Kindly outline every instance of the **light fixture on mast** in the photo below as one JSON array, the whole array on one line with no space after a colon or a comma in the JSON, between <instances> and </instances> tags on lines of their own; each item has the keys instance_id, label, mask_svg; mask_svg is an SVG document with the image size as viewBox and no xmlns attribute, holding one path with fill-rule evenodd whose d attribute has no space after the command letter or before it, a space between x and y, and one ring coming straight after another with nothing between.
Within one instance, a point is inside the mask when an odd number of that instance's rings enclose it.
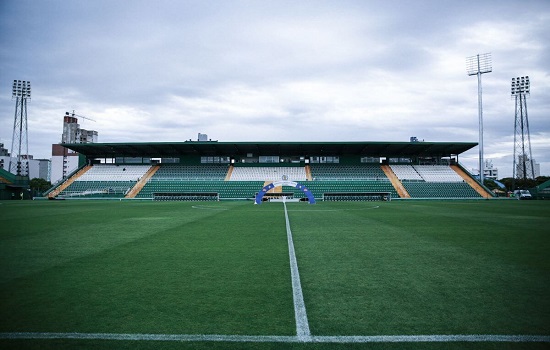
<instances>
[{"instance_id":1,"label":"light fixture on mast","mask_svg":"<svg viewBox=\"0 0 550 350\"><path fill-rule=\"evenodd\" d=\"M9 171L19 176L28 176L28 137L27 114L27 100L31 100L31 86L30 81L14 80L12 88L12 100L16 99L15 110L11 150L12 154L10 158ZM13 157L17 159L16 165L12 162ZM22 166L24 162L26 166Z\"/></svg>"},{"instance_id":2,"label":"light fixture on mast","mask_svg":"<svg viewBox=\"0 0 550 350\"><path fill-rule=\"evenodd\" d=\"M535 178L533 161L531 147L530 135L528 117L526 100L530 93L530 83L529 76L512 78L511 87L511 95L515 100L515 116L514 141L513 182L513 186L515 190L515 180L520 179L525 180L529 178L533 179Z\"/></svg>"},{"instance_id":3,"label":"light fixture on mast","mask_svg":"<svg viewBox=\"0 0 550 350\"><path fill-rule=\"evenodd\" d=\"M479 127L479 169L480 183L483 184L484 178L483 146L483 119L482 96L481 74L489 73L492 72L492 64L491 53L479 54L469 57L466 60L468 76L477 75L478 79L478 105Z\"/></svg>"}]
</instances>

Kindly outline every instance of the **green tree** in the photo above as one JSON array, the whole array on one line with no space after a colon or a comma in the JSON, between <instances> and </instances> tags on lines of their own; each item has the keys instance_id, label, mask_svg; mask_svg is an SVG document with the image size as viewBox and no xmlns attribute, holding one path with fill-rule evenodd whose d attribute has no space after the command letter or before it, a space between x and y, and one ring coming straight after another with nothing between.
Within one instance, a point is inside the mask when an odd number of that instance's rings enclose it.
<instances>
[{"instance_id":1,"label":"green tree","mask_svg":"<svg viewBox=\"0 0 550 350\"><path fill-rule=\"evenodd\" d=\"M548 176L540 176L536 178L536 182L537 186L549 180L550 180L550 177Z\"/></svg>"},{"instance_id":2,"label":"green tree","mask_svg":"<svg viewBox=\"0 0 550 350\"><path fill-rule=\"evenodd\" d=\"M48 181L45 180L41 178L34 178L30 180L29 185L33 195L38 195L36 194L42 193L50 188L51 188L52 184Z\"/></svg>"},{"instance_id":3,"label":"green tree","mask_svg":"<svg viewBox=\"0 0 550 350\"><path fill-rule=\"evenodd\" d=\"M492 179L484 179L484 185L492 191L500 188Z\"/></svg>"},{"instance_id":4,"label":"green tree","mask_svg":"<svg viewBox=\"0 0 550 350\"><path fill-rule=\"evenodd\" d=\"M515 179L515 180L511 177L500 179L499 182L503 183L509 190L522 189L527 189L535 187L541 184L550 179L550 177L546 176L540 176L535 179ZM512 185L515 184L515 187Z\"/></svg>"}]
</instances>

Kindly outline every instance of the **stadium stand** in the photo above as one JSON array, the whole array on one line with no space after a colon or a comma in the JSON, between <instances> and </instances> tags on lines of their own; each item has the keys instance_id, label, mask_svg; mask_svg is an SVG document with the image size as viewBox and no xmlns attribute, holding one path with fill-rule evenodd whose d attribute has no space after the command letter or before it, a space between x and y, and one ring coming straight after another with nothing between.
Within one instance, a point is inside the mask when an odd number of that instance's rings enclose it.
<instances>
[{"instance_id":1,"label":"stadium stand","mask_svg":"<svg viewBox=\"0 0 550 350\"><path fill-rule=\"evenodd\" d=\"M476 198L481 196L453 170L448 166L393 165L389 166L398 180L397 184L389 178L379 164L357 165L315 164L310 167L312 181L308 180L306 166L241 166L233 167L226 164L185 165L179 164L155 165L156 172L152 172L152 165L95 165L80 173L59 192L59 196L70 197L149 198L206 200L206 198L227 199L249 199L254 197L265 184L282 179L304 183L316 198L323 199L325 194L343 193L340 197L332 195L331 198L361 198L360 193L387 193L393 198ZM291 193L294 198L305 198L304 193L297 189L285 189L284 193ZM143 176L149 172L153 174L148 178ZM282 192L279 187L271 192ZM143 182L138 186L138 182L143 177Z\"/></svg>"},{"instance_id":2,"label":"stadium stand","mask_svg":"<svg viewBox=\"0 0 550 350\"><path fill-rule=\"evenodd\" d=\"M437 182L462 182L463 180L453 169L446 165L392 165L390 167L397 177L402 181L414 181Z\"/></svg>"},{"instance_id":3,"label":"stadium stand","mask_svg":"<svg viewBox=\"0 0 550 350\"><path fill-rule=\"evenodd\" d=\"M389 166L399 180L404 181L402 180L413 181L425 181L415 168L411 165L401 165L393 164Z\"/></svg>"},{"instance_id":4,"label":"stadium stand","mask_svg":"<svg viewBox=\"0 0 550 350\"><path fill-rule=\"evenodd\" d=\"M120 198L125 196L151 167L151 165L120 165L103 164L87 167L86 171L80 172L73 176L64 189L59 192L59 195L65 197L111 197Z\"/></svg>"},{"instance_id":5,"label":"stadium stand","mask_svg":"<svg viewBox=\"0 0 550 350\"><path fill-rule=\"evenodd\" d=\"M311 164L311 175L313 181L355 181L372 180L386 182L389 180L381 169L379 165L349 165L327 164Z\"/></svg>"},{"instance_id":6,"label":"stadium stand","mask_svg":"<svg viewBox=\"0 0 550 350\"><path fill-rule=\"evenodd\" d=\"M306 181L307 179L306 171L304 167L272 167L259 166L255 167L234 167L229 180L232 181L274 181L278 180L301 181Z\"/></svg>"},{"instance_id":7,"label":"stadium stand","mask_svg":"<svg viewBox=\"0 0 550 350\"><path fill-rule=\"evenodd\" d=\"M217 164L193 165L167 164L160 167L151 180L154 181L183 181L206 180L214 180L219 181L224 179L228 170L228 165Z\"/></svg>"},{"instance_id":8,"label":"stadium stand","mask_svg":"<svg viewBox=\"0 0 550 350\"><path fill-rule=\"evenodd\" d=\"M393 198L397 198L399 197L395 189L390 182L386 178L386 181L358 180L352 182L340 181L313 181L306 184L307 188L313 193L316 198L323 198L324 193L354 193L377 192L385 193L386 192L390 193Z\"/></svg>"},{"instance_id":9,"label":"stadium stand","mask_svg":"<svg viewBox=\"0 0 550 350\"><path fill-rule=\"evenodd\" d=\"M159 180L151 179L135 198L153 198L155 193L206 193L218 193L220 199L252 199L255 195L263 186L264 181L235 181L211 180L203 181L199 180L185 181Z\"/></svg>"},{"instance_id":10,"label":"stadium stand","mask_svg":"<svg viewBox=\"0 0 550 350\"><path fill-rule=\"evenodd\" d=\"M54 198L64 191L66 189L77 179L91 168L91 166L87 165L79 169L72 174L64 181L63 181L52 189L53 190L48 191L47 195L50 199Z\"/></svg>"},{"instance_id":11,"label":"stadium stand","mask_svg":"<svg viewBox=\"0 0 550 350\"><path fill-rule=\"evenodd\" d=\"M417 165L421 153L431 161L440 157L458 154L476 146L472 143L386 143L379 142L321 143L258 143L185 142L179 143L110 144L68 145L71 149L85 153L89 164L109 158L116 153L119 164L96 164L90 167L84 166L50 192L50 196L121 197L143 199L174 200L252 199L265 186L276 181L288 181L301 183L317 199L329 198L333 200L370 200L374 198L466 198L490 197L486 190L463 168L453 159L452 165ZM265 198L275 198L288 195L295 198L307 197L303 191L287 183L270 190ZM393 163L389 157L381 157L385 153L403 159L410 159L408 164ZM130 159L134 163L139 157L144 164L124 164L124 159ZM299 156L297 155L317 154L326 156ZM382 163L378 160L389 159ZM156 156L162 160L153 160Z\"/></svg>"},{"instance_id":12,"label":"stadium stand","mask_svg":"<svg viewBox=\"0 0 550 350\"><path fill-rule=\"evenodd\" d=\"M411 198L409 193L407 192L402 183L392 170L389 165L383 164L385 165L381 165L381 168L392 184L398 194L400 198Z\"/></svg>"},{"instance_id":13,"label":"stadium stand","mask_svg":"<svg viewBox=\"0 0 550 350\"><path fill-rule=\"evenodd\" d=\"M145 185L154 174L160 169L160 165L154 165L146 172L144 176L142 176L131 190L127 193L125 197L128 198L135 198L136 195L142 190Z\"/></svg>"},{"instance_id":14,"label":"stadium stand","mask_svg":"<svg viewBox=\"0 0 550 350\"><path fill-rule=\"evenodd\" d=\"M117 182L122 181L138 181L151 166L149 165L114 165L109 164L105 165L97 165L92 167L75 181L113 181Z\"/></svg>"},{"instance_id":15,"label":"stadium stand","mask_svg":"<svg viewBox=\"0 0 550 350\"><path fill-rule=\"evenodd\" d=\"M429 182L461 182L464 180L447 165L414 165L412 166L424 181Z\"/></svg>"},{"instance_id":16,"label":"stadium stand","mask_svg":"<svg viewBox=\"0 0 550 350\"><path fill-rule=\"evenodd\" d=\"M392 164L390 167L402 184L411 198L479 198L480 194L473 188L452 168L445 165L396 165Z\"/></svg>"},{"instance_id":17,"label":"stadium stand","mask_svg":"<svg viewBox=\"0 0 550 350\"><path fill-rule=\"evenodd\" d=\"M218 164L192 165L175 165L169 164L160 166L158 171L151 177L136 196L136 198L154 198L157 193L186 193L179 199L188 198L192 198L191 193L197 193L197 198L202 198L204 193L217 193L219 198L232 199L236 199L253 198L256 192L262 188L263 180L259 181L248 180L244 181L232 180L234 181L224 181L229 171L228 165Z\"/></svg>"},{"instance_id":18,"label":"stadium stand","mask_svg":"<svg viewBox=\"0 0 550 350\"><path fill-rule=\"evenodd\" d=\"M405 188L412 198L478 198L481 196L474 189L464 182L443 182L439 181L437 182L402 182Z\"/></svg>"}]
</instances>

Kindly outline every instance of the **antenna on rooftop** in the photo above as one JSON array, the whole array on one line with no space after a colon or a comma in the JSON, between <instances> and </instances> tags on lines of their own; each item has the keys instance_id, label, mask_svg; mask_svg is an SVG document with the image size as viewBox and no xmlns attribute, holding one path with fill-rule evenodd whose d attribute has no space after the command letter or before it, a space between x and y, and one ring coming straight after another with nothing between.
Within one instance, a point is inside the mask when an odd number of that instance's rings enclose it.
<instances>
[{"instance_id":1,"label":"antenna on rooftop","mask_svg":"<svg viewBox=\"0 0 550 350\"><path fill-rule=\"evenodd\" d=\"M96 122L96 120L80 115L75 114L75 113L74 109L73 112L71 114L68 112L66 112L66 115L70 115L69 114L73 117L77 117L89 120L95 122Z\"/></svg>"}]
</instances>

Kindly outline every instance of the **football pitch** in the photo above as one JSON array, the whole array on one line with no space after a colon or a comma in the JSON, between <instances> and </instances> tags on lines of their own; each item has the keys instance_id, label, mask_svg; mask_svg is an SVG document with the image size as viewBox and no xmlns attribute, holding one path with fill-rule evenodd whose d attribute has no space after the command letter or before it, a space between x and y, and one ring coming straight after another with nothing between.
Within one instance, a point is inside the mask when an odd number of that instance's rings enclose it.
<instances>
[{"instance_id":1,"label":"football pitch","mask_svg":"<svg viewBox=\"0 0 550 350\"><path fill-rule=\"evenodd\" d=\"M505 200L356 202L272 203L253 205L251 201L181 202L70 200L64 201L0 201L0 348L53 349L91 348L96 349L278 349L282 348L301 349L544 349L550 346L550 202Z\"/></svg>"}]
</instances>

